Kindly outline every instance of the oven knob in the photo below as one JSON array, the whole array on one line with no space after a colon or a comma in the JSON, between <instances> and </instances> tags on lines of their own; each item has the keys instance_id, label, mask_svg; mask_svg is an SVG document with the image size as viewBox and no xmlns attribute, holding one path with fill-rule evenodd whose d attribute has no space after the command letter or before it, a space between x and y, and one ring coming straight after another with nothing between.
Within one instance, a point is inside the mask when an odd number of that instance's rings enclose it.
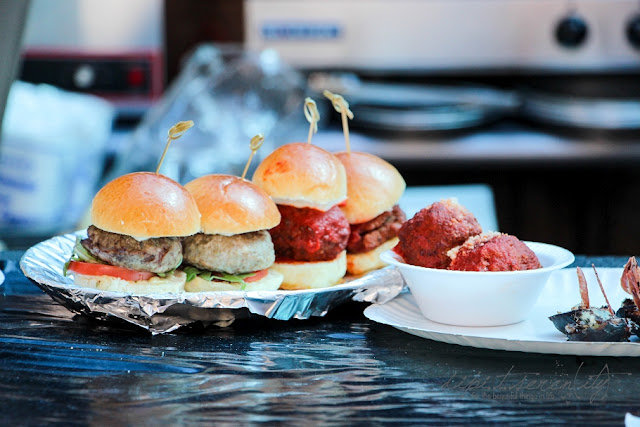
<instances>
[{"instance_id":1,"label":"oven knob","mask_svg":"<svg viewBox=\"0 0 640 427\"><path fill-rule=\"evenodd\" d=\"M627 37L631 45L636 49L640 49L640 15L637 15L630 20L627 25L626 32Z\"/></svg>"},{"instance_id":2,"label":"oven knob","mask_svg":"<svg viewBox=\"0 0 640 427\"><path fill-rule=\"evenodd\" d=\"M556 38L560 45L569 48L576 48L586 40L588 33L588 28L586 22L580 17L573 14L562 19L557 25L555 33Z\"/></svg>"}]
</instances>

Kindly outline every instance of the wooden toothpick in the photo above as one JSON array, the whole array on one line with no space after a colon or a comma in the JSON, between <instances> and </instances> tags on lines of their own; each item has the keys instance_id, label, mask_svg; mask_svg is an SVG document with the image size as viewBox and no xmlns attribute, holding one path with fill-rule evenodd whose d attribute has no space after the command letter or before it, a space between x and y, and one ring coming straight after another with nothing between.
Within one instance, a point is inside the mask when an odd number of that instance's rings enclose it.
<instances>
[{"instance_id":1,"label":"wooden toothpick","mask_svg":"<svg viewBox=\"0 0 640 427\"><path fill-rule=\"evenodd\" d=\"M190 120L188 121L183 121L179 122L175 125L168 131L168 135L167 142L159 163L155 172L157 174L159 171L168 149L171 141L180 138L184 133L184 132L194 126L194 122Z\"/></svg>"},{"instance_id":2,"label":"wooden toothpick","mask_svg":"<svg viewBox=\"0 0 640 427\"><path fill-rule=\"evenodd\" d=\"M323 95L331 101L334 108L337 112L341 113L343 131L345 138L346 149L347 153L350 153L350 144L348 123L347 118L352 120L354 116L352 111L349 109L349 105L345 99L340 95L332 93L328 90L324 90Z\"/></svg>"},{"instance_id":3,"label":"wooden toothpick","mask_svg":"<svg viewBox=\"0 0 640 427\"><path fill-rule=\"evenodd\" d=\"M308 136L308 143L311 143L312 135L317 132L318 128L317 124L320 119L320 115L318 111L317 106L314 100L309 97L306 97L304 105L304 113L306 118L310 124Z\"/></svg>"},{"instance_id":4,"label":"wooden toothpick","mask_svg":"<svg viewBox=\"0 0 640 427\"><path fill-rule=\"evenodd\" d=\"M253 157L257 151L262 145L264 140L264 135L260 134L255 135L250 141L250 145L251 153L249 158L246 164L243 172L241 178L244 179L248 170Z\"/></svg>"}]
</instances>

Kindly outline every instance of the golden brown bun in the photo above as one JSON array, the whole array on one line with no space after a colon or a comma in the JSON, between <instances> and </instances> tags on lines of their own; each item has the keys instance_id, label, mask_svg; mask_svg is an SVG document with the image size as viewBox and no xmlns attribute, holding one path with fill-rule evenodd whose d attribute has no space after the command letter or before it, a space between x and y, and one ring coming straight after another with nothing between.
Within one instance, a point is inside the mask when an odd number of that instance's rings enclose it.
<instances>
[{"instance_id":1,"label":"golden brown bun","mask_svg":"<svg viewBox=\"0 0 640 427\"><path fill-rule=\"evenodd\" d=\"M404 192L406 184L403 178L394 166L382 159L374 155L361 152L340 152L335 154L344 165L347 175L347 189L348 198L346 204L341 207L351 225L366 222L391 209L398 203Z\"/></svg>"},{"instance_id":2,"label":"golden brown bun","mask_svg":"<svg viewBox=\"0 0 640 427\"><path fill-rule=\"evenodd\" d=\"M343 278L346 272L346 251L342 251L337 257L330 261L310 262L276 262L270 269L280 272L283 276L283 281L279 289L293 290L312 289L323 288L335 285Z\"/></svg>"},{"instance_id":3,"label":"golden brown bun","mask_svg":"<svg viewBox=\"0 0 640 427\"><path fill-rule=\"evenodd\" d=\"M253 182L264 190L271 196L275 203L297 207L310 207L325 211L335 205L344 201L347 195L347 185L345 169L337 157L325 150L308 143L291 143L279 147L266 157L257 168L253 176Z\"/></svg>"},{"instance_id":4,"label":"golden brown bun","mask_svg":"<svg viewBox=\"0 0 640 427\"><path fill-rule=\"evenodd\" d=\"M391 239L374 249L370 251L362 253L354 254L347 253L347 272L351 275L359 275L388 265L380 259L380 254L393 248L398 243L399 239L397 237Z\"/></svg>"},{"instance_id":5,"label":"golden brown bun","mask_svg":"<svg viewBox=\"0 0 640 427\"><path fill-rule=\"evenodd\" d=\"M195 199L191 195L184 187L164 175L148 172L136 172L121 176L107 183L94 197L91 208L91 223L104 231L127 235L139 239L158 237L185 236L197 233L200 228L200 216Z\"/></svg>"},{"instance_id":6,"label":"golden brown bun","mask_svg":"<svg viewBox=\"0 0 640 427\"><path fill-rule=\"evenodd\" d=\"M90 288L94 288L99 290L123 293L134 295L159 294L164 294L168 293L175 294L184 292L186 278L186 274L181 271L177 271L163 278L155 276L148 280L134 281L129 281L115 277L109 276L103 276L83 275L72 271L75 284L81 287Z\"/></svg>"},{"instance_id":7,"label":"golden brown bun","mask_svg":"<svg viewBox=\"0 0 640 427\"><path fill-rule=\"evenodd\" d=\"M218 234L228 236L273 228L280 223L280 214L276 205L265 191L248 181L236 176L217 174L212 174L200 177L186 184L185 188L194 196L201 214L201 231L208 234Z\"/></svg>"},{"instance_id":8,"label":"golden brown bun","mask_svg":"<svg viewBox=\"0 0 640 427\"><path fill-rule=\"evenodd\" d=\"M224 281L208 281L197 276L185 284L185 289L188 292L203 292L226 291L270 291L277 290L281 284L284 277L278 272L270 270L268 274L263 278L254 282L246 283L245 289L241 289L241 284Z\"/></svg>"}]
</instances>

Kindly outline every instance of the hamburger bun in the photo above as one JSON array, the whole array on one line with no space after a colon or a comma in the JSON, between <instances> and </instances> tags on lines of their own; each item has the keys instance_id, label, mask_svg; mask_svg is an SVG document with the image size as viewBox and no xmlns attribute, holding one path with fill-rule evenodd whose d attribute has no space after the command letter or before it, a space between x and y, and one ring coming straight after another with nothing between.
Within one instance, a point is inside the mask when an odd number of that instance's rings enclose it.
<instances>
[{"instance_id":1,"label":"hamburger bun","mask_svg":"<svg viewBox=\"0 0 640 427\"><path fill-rule=\"evenodd\" d=\"M313 208L325 211L345 200L347 196L347 182L345 168L336 156L323 149L308 143L291 143L279 147L267 156L258 166L253 176L253 182L267 192L276 204L288 205L300 208Z\"/></svg>"},{"instance_id":2,"label":"hamburger bun","mask_svg":"<svg viewBox=\"0 0 640 427\"><path fill-rule=\"evenodd\" d=\"M210 281L203 279L197 276L185 284L185 289L188 292L203 292L226 291L270 291L277 290L282 282L283 279L281 274L277 271L269 270L268 274L261 279L253 282L247 282L244 289L241 289L241 284L232 282L214 280Z\"/></svg>"},{"instance_id":3,"label":"hamburger bun","mask_svg":"<svg viewBox=\"0 0 640 427\"><path fill-rule=\"evenodd\" d=\"M122 293L133 295L162 294L170 293L173 294L184 292L185 288L186 274L181 271L176 271L162 278L158 276L153 277L149 280L129 281L120 278L108 276L101 276L85 275L73 272L75 284L81 287L94 288L99 290Z\"/></svg>"},{"instance_id":4,"label":"hamburger bun","mask_svg":"<svg viewBox=\"0 0 640 427\"><path fill-rule=\"evenodd\" d=\"M347 253L347 272L351 275L358 275L386 266L387 264L381 260L380 255L384 252L393 248L398 243L399 239L396 237L385 242L381 245L370 251L356 254Z\"/></svg>"},{"instance_id":5,"label":"hamburger bun","mask_svg":"<svg viewBox=\"0 0 640 427\"><path fill-rule=\"evenodd\" d=\"M347 174L347 190L348 198L345 204L341 207L351 225L366 222L391 209L401 198L406 188L406 184L403 178L394 166L382 159L372 154L360 152L340 152L335 154L344 166Z\"/></svg>"},{"instance_id":6,"label":"hamburger bun","mask_svg":"<svg viewBox=\"0 0 640 427\"><path fill-rule=\"evenodd\" d=\"M149 172L135 172L118 177L106 184L94 197L90 212L92 224L104 231L130 236L139 240L158 237L182 237L197 233L200 229L200 214L195 200L187 190L175 181L163 175Z\"/></svg>"},{"instance_id":7,"label":"hamburger bun","mask_svg":"<svg viewBox=\"0 0 640 427\"><path fill-rule=\"evenodd\" d=\"M343 278L346 271L346 251L342 251L337 257L332 260L327 261L307 262L275 262L272 269L282 274L283 281L279 289L292 290L298 290L323 288L335 285Z\"/></svg>"},{"instance_id":8,"label":"hamburger bun","mask_svg":"<svg viewBox=\"0 0 640 427\"><path fill-rule=\"evenodd\" d=\"M249 181L236 176L217 174L212 174L200 177L186 184L185 187L194 198L201 214L201 232L208 234L217 234L227 236L238 234L270 229L278 225L280 221L280 214L277 207L266 192Z\"/></svg>"}]
</instances>

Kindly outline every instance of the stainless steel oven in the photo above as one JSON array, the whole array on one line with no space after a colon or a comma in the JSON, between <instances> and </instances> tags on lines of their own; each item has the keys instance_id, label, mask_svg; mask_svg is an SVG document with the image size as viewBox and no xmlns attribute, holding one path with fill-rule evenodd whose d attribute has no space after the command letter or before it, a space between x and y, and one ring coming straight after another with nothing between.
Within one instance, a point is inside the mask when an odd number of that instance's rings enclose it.
<instances>
[{"instance_id":1,"label":"stainless steel oven","mask_svg":"<svg viewBox=\"0 0 640 427\"><path fill-rule=\"evenodd\" d=\"M134 2L123 0L113 0L106 2L98 0L59 0L52 2L45 0L32 0L25 30L22 56L22 65L19 76L21 80L36 83L46 83L67 90L98 95L108 99L117 108L119 116L137 117L161 96L164 86L163 19L163 3L155 0L141 0Z\"/></svg>"},{"instance_id":2,"label":"stainless steel oven","mask_svg":"<svg viewBox=\"0 0 640 427\"><path fill-rule=\"evenodd\" d=\"M357 117L377 127L388 124L395 129L447 129L446 119L452 119L451 130L497 117L501 111L518 114L534 121L554 126L623 130L640 128L640 0L304 0L246 0L245 5L245 43L252 49L274 48L293 66L313 72L347 72L355 74L359 80L354 86L353 79L336 88L345 90L361 112ZM397 88L397 84L409 82L421 85ZM389 90L382 90L381 79Z\"/></svg>"},{"instance_id":3,"label":"stainless steel oven","mask_svg":"<svg viewBox=\"0 0 640 427\"><path fill-rule=\"evenodd\" d=\"M640 70L640 2L636 0L306 0L245 0L245 31L247 46L254 48L275 48L292 64L305 68L345 68L353 70L409 72L415 73L472 72L506 70L564 71L568 72L585 71Z\"/></svg>"}]
</instances>

